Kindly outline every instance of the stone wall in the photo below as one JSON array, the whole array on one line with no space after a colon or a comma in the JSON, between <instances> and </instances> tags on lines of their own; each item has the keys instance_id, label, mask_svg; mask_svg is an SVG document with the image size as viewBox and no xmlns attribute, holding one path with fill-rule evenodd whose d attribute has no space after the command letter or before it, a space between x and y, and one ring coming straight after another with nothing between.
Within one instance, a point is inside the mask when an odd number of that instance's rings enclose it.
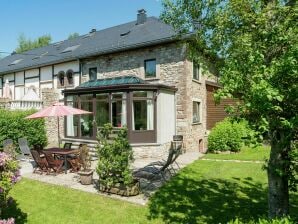
<instances>
[{"instance_id":1,"label":"stone wall","mask_svg":"<svg viewBox=\"0 0 298 224\"><path fill-rule=\"evenodd\" d=\"M133 145L132 147L133 151L134 159L142 159L151 158L166 159L168 155L169 150L171 145L170 143L164 143L166 144L156 145L155 144L149 145L151 144L145 145L147 144L141 145Z\"/></svg>"},{"instance_id":2,"label":"stone wall","mask_svg":"<svg viewBox=\"0 0 298 224\"><path fill-rule=\"evenodd\" d=\"M46 131L48 140L48 147L51 147L58 146L58 126L57 117L52 117L50 118L45 118ZM44 108L50 106L59 101L59 90L55 89L51 89L45 88L46 89L42 89L42 96L43 106ZM64 131L64 118L59 118L60 134L61 138L62 138Z\"/></svg>"}]
</instances>

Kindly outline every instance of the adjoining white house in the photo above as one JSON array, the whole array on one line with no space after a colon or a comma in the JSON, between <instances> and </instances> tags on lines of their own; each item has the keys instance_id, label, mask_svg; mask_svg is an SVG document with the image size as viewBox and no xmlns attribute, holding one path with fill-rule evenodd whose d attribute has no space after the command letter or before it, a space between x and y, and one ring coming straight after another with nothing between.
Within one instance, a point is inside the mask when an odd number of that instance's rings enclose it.
<instances>
[{"instance_id":1,"label":"adjoining white house","mask_svg":"<svg viewBox=\"0 0 298 224\"><path fill-rule=\"evenodd\" d=\"M204 66L191 62L187 56L187 47L179 41L172 27L153 17L147 17L145 10L139 10L135 21L98 31L94 29L89 33L70 40L66 40L28 51L21 54L14 54L0 60L0 96L3 96L4 83L8 80L11 91L11 102L22 101L29 89L33 89L45 105L57 100L63 101L68 105L86 110L93 111L93 115L85 115L69 117L64 121L64 141L71 141L75 143L83 142L94 143L97 130L104 124L109 122L116 128L127 126L129 131L129 139L134 149L136 157L158 157L167 153L173 134L183 135L186 150L197 150L204 151L206 147L207 125L207 86L213 86L217 88L217 78L207 69L202 69L213 65ZM49 140L54 141L55 135ZM213 104L212 98L209 103Z\"/></svg>"}]
</instances>

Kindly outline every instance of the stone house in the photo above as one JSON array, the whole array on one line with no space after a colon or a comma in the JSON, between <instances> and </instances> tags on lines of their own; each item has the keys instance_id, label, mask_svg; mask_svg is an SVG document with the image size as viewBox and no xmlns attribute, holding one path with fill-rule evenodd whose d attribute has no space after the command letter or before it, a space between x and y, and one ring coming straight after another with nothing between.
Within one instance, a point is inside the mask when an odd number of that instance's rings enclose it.
<instances>
[{"instance_id":1,"label":"stone house","mask_svg":"<svg viewBox=\"0 0 298 224\"><path fill-rule=\"evenodd\" d=\"M139 10L136 21L98 31L92 29L89 33L70 40L66 40L20 54L13 54L0 60L0 97L3 93L4 83L8 80L12 94L11 101L21 101L28 90L33 88L45 106L59 100L68 105L93 112L92 115L73 116L66 117L63 125L64 131L63 141L72 142L76 144L83 142L94 144L97 130L105 123L110 122L116 128L126 125L129 131L129 139L135 153L135 157L160 157L166 153L174 134L183 135L186 150L192 151L196 150L205 151L207 134L207 86L216 86L217 79L208 68L212 66L205 63L199 64L194 63L188 59L186 46L180 42L172 28L155 17L147 17L145 10ZM57 144L55 120L47 120L49 140L53 144Z\"/></svg>"}]
</instances>

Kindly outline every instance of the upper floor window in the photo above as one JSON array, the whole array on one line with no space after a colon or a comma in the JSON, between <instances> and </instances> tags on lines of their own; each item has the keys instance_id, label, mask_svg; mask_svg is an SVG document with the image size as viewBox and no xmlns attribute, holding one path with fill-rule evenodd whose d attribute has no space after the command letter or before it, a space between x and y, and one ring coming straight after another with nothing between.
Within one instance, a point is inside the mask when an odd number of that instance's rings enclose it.
<instances>
[{"instance_id":1,"label":"upper floor window","mask_svg":"<svg viewBox=\"0 0 298 224\"><path fill-rule=\"evenodd\" d=\"M156 59L151 59L149 60L145 60L144 62L145 78L155 78L156 76Z\"/></svg>"},{"instance_id":2,"label":"upper floor window","mask_svg":"<svg viewBox=\"0 0 298 224\"><path fill-rule=\"evenodd\" d=\"M200 69L201 71L200 64L198 63L193 62L193 79L196 80L200 80L201 79L200 75L201 77L200 73L201 73Z\"/></svg>"},{"instance_id":3,"label":"upper floor window","mask_svg":"<svg viewBox=\"0 0 298 224\"><path fill-rule=\"evenodd\" d=\"M74 83L73 76L74 72L72 70L68 70L66 73L68 84L69 85L73 85Z\"/></svg>"},{"instance_id":4,"label":"upper floor window","mask_svg":"<svg viewBox=\"0 0 298 224\"><path fill-rule=\"evenodd\" d=\"M97 68L95 67L93 68L89 68L89 80L96 80L97 78Z\"/></svg>"},{"instance_id":5,"label":"upper floor window","mask_svg":"<svg viewBox=\"0 0 298 224\"><path fill-rule=\"evenodd\" d=\"M201 121L201 102L197 101L193 101L193 123L200 123Z\"/></svg>"},{"instance_id":6,"label":"upper floor window","mask_svg":"<svg viewBox=\"0 0 298 224\"><path fill-rule=\"evenodd\" d=\"M58 86L64 86L64 81L65 73L62 71L61 70L58 74Z\"/></svg>"}]
</instances>

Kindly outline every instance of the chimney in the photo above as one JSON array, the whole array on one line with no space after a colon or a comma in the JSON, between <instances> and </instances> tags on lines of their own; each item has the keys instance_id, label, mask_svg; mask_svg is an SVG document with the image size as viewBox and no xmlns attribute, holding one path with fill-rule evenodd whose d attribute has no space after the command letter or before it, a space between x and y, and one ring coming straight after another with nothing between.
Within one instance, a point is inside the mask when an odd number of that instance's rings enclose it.
<instances>
[{"instance_id":1,"label":"chimney","mask_svg":"<svg viewBox=\"0 0 298 224\"><path fill-rule=\"evenodd\" d=\"M136 25L143 24L146 22L147 18L146 11L144 9L139 9L141 10L138 10L137 18L137 22Z\"/></svg>"},{"instance_id":2,"label":"chimney","mask_svg":"<svg viewBox=\"0 0 298 224\"><path fill-rule=\"evenodd\" d=\"M96 31L97 30L93 28L94 29L90 29L92 30L88 33L95 33Z\"/></svg>"}]
</instances>

